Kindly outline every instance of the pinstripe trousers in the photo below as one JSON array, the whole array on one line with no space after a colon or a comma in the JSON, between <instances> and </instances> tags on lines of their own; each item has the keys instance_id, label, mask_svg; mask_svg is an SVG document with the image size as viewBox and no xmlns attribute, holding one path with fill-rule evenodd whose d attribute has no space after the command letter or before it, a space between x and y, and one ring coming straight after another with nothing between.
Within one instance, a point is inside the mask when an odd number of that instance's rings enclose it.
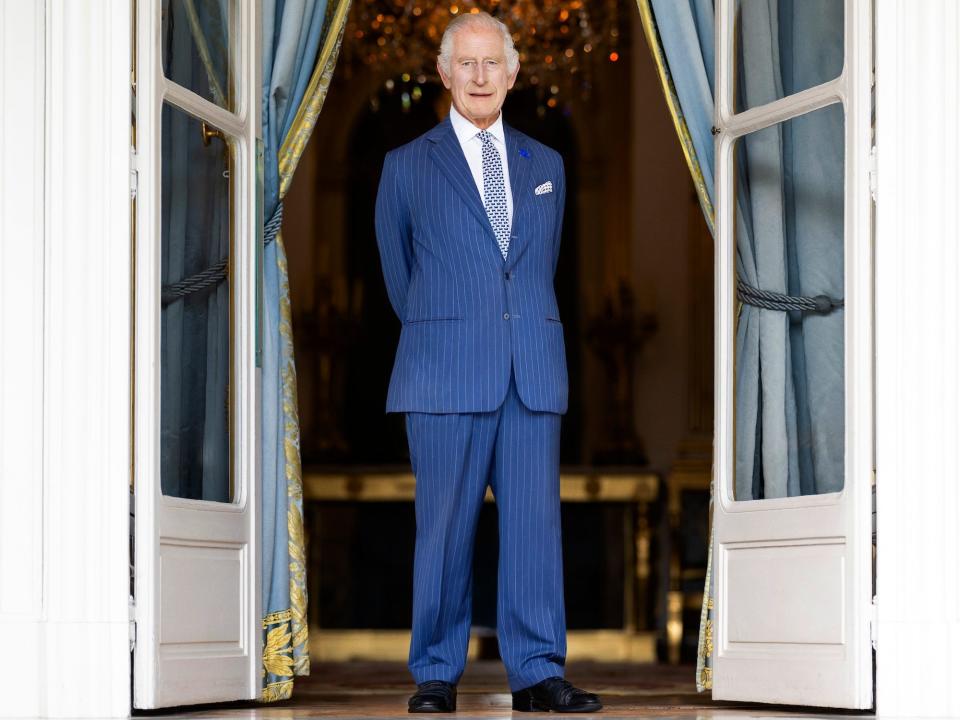
<instances>
[{"instance_id":1,"label":"pinstripe trousers","mask_svg":"<svg viewBox=\"0 0 960 720\"><path fill-rule=\"evenodd\" d=\"M563 676L566 646L561 545L559 478L560 414L530 411L520 400L512 373L505 401L493 412L440 414L411 412L405 416L411 461L416 481L415 506L417 531L414 570L413 627L408 665L417 683L436 679L457 683L464 669L471 622L473 549L478 518L488 482L496 499L499 527L499 553L497 619L498 642L511 690L523 689L551 676Z\"/></svg>"}]
</instances>

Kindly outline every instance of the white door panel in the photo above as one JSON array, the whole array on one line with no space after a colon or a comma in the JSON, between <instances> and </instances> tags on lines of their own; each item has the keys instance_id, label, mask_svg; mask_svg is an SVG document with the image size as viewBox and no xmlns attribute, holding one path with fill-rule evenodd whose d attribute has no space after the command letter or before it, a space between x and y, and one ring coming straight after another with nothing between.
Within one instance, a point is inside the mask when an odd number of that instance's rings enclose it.
<instances>
[{"instance_id":1,"label":"white door panel","mask_svg":"<svg viewBox=\"0 0 960 720\"><path fill-rule=\"evenodd\" d=\"M824 538L786 545L773 541L724 543L720 548L718 564L726 580L724 628L726 655L757 651L776 652L784 646L806 643L831 655L842 648L844 631L842 605L845 544L842 538Z\"/></svg>"},{"instance_id":2,"label":"white door panel","mask_svg":"<svg viewBox=\"0 0 960 720\"><path fill-rule=\"evenodd\" d=\"M736 3L732 0L717 1L717 171L716 434L714 546L716 588L714 638L713 698L717 699L847 708L871 708L873 700L871 640L872 590L871 486L873 474L873 323L871 219L869 184L872 6L870 0L836 0L845 3L844 68L839 78L738 114L733 108ZM843 229L844 255L844 474L842 492L779 499L735 501L735 326L737 310L735 248L735 143L749 134L840 102L844 111Z\"/></svg>"}]
</instances>

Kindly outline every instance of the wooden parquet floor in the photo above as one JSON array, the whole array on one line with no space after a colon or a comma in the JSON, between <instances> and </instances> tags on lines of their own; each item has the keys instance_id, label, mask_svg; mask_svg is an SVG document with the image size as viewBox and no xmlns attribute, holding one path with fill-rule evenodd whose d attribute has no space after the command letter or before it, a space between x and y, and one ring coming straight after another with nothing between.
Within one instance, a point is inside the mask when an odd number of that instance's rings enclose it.
<instances>
[{"instance_id":1,"label":"wooden parquet floor","mask_svg":"<svg viewBox=\"0 0 960 720\"><path fill-rule=\"evenodd\" d=\"M298 678L293 699L277 704L236 703L144 713L147 717L166 720L200 720L204 718L256 720L274 720L312 718L413 718L406 710L406 701L415 688L405 666L399 663L356 662L352 663L314 663L310 677ZM592 663L580 663L569 666L566 677L580 687L600 694L606 708L595 716L626 718L669 718L679 720L708 720L712 718L849 718L850 714L808 714L801 708L781 708L713 702L707 694L698 694L695 689L693 667L678 666ZM514 716L521 720L535 720L545 714L512 713L503 666L497 661L478 661L469 665L458 687L458 710L454 718L507 718Z\"/></svg>"}]
</instances>

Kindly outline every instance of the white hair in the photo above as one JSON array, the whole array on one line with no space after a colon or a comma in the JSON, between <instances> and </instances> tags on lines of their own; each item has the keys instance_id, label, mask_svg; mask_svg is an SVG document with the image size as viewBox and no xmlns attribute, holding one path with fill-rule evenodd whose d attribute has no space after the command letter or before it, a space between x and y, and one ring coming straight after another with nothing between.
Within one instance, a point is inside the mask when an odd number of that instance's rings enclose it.
<instances>
[{"instance_id":1,"label":"white hair","mask_svg":"<svg viewBox=\"0 0 960 720\"><path fill-rule=\"evenodd\" d=\"M486 12L481 11L476 13L467 12L454 18L447 26L442 37L438 62L445 73L451 74L451 66L454 36L461 30L485 28L499 31L503 39L508 72L513 73L519 65L519 53L514 47L514 43L511 33L504 23Z\"/></svg>"}]
</instances>

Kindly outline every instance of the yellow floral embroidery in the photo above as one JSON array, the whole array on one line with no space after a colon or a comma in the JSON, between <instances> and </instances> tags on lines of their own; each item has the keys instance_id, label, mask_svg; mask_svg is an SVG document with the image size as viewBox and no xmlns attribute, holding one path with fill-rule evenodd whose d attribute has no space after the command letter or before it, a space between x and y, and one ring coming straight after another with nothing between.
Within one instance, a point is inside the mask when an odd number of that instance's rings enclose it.
<instances>
[{"instance_id":1,"label":"yellow floral embroidery","mask_svg":"<svg viewBox=\"0 0 960 720\"><path fill-rule=\"evenodd\" d=\"M284 448L287 480L288 512L287 517L291 607L292 651L295 675L304 675L309 673L306 573L306 558L302 508L302 472L300 460L300 442L296 374L293 349L292 318L286 257L281 234L278 233L278 266L280 270L281 297L280 328L286 361L282 370L282 400L285 417L284 430Z\"/></svg>"},{"instance_id":2,"label":"yellow floral embroidery","mask_svg":"<svg viewBox=\"0 0 960 720\"><path fill-rule=\"evenodd\" d=\"M263 622L263 629L268 629L270 625L276 624L289 621L291 617L291 612L287 610L284 611L272 613L264 617Z\"/></svg>"},{"instance_id":3,"label":"yellow floral embroidery","mask_svg":"<svg viewBox=\"0 0 960 720\"><path fill-rule=\"evenodd\" d=\"M708 690L712 689L712 668L708 667L704 667L701 671L698 678L698 686L704 690Z\"/></svg>"},{"instance_id":4,"label":"yellow floral embroidery","mask_svg":"<svg viewBox=\"0 0 960 720\"><path fill-rule=\"evenodd\" d=\"M288 699L292 697L293 683L292 679L269 684L262 689L261 702L275 702Z\"/></svg>"},{"instance_id":5,"label":"yellow floral embroidery","mask_svg":"<svg viewBox=\"0 0 960 720\"><path fill-rule=\"evenodd\" d=\"M284 623L268 632L263 653L263 664L266 672L282 677L292 675L293 659L292 661L290 641L292 636L289 630L289 623Z\"/></svg>"},{"instance_id":6,"label":"yellow floral embroidery","mask_svg":"<svg viewBox=\"0 0 960 720\"><path fill-rule=\"evenodd\" d=\"M701 692L712 689L712 668L714 647L713 634L713 618L714 612L712 551L713 539L713 531L711 526L708 536L710 544L701 613L701 621L697 657L697 690ZM710 513L712 519L713 504L711 500L710 507ZM711 482L711 497L713 488Z\"/></svg>"}]
</instances>

